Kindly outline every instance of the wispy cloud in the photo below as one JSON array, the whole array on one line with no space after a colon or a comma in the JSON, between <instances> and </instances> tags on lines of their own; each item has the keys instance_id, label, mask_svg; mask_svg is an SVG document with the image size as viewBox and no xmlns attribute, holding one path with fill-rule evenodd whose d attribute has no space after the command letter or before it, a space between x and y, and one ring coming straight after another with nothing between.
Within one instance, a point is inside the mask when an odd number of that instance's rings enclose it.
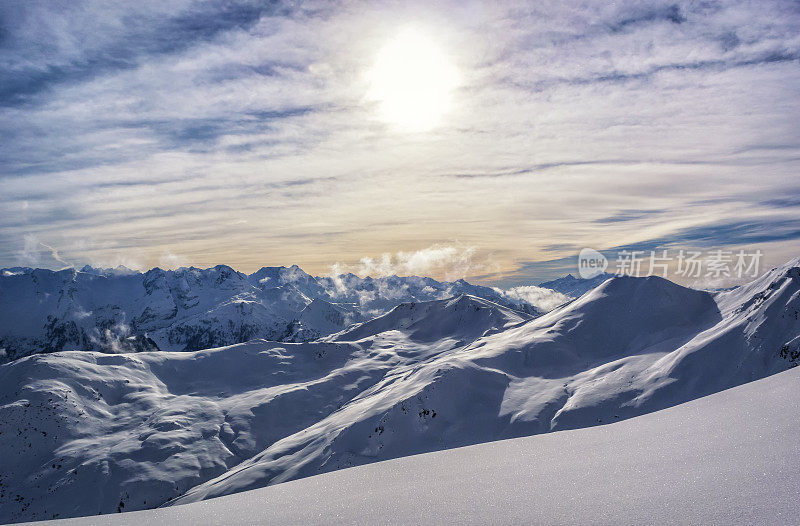
<instances>
[{"instance_id":1,"label":"wispy cloud","mask_svg":"<svg viewBox=\"0 0 800 526\"><path fill-rule=\"evenodd\" d=\"M185 267L190 266L189 260L186 257L171 253L165 253L160 256L159 261L159 267L166 269L177 269L181 267Z\"/></svg>"},{"instance_id":2,"label":"wispy cloud","mask_svg":"<svg viewBox=\"0 0 800 526\"><path fill-rule=\"evenodd\" d=\"M385 253L378 257L362 257L357 264L351 265L343 263L337 263L331 266L330 275L335 276L347 273L352 273L362 277L411 276L439 276L450 281L493 270L494 266L488 256L479 258L474 247L449 244L439 244L415 251L399 251L394 254Z\"/></svg>"},{"instance_id":3,"label":"wispy cloud","mask_svg":"<svg viewBox=\"0 0 800 526\"><path fill-rule=\"evenodd\" d=\"M61 257L58 250L40 241L36 236L30 235L24 236L24 244L21 251L16 254L20 264L34 267L41 266L49 267L54 266L59 269L68 268L75 266L71 262L67 261Z\"/></svg>"},{"instance_id":4,"label":"wispy cloud","mask_svg":"<svg viewBox=\"0 0 800 526\"><path fill-rule=\"evenodd\" d=\"M796 242L796 176L800 160L800 67L800 7L791 0L705 2L631 0L619 2L462 2L389 4L369 2L273 2L180 0L115 4L10 2L0 5L0 241L0 267L23 263L59 267L65 263L131 261L143 267L159 265L164 254L177 254L196 265L230 264L249 271L265 264L299 264L311 272L324 273L332 260L372 272L415 273L439 272L498 279L531 280L529 263L571 257L575 246L617 247L652 242L747 243L786 247ZM381 123L366 95L365 75L379 46L409 22L429 31L449 54L463 79L443 126L423 136L396 134ZM491 265L457 262L465 250L448 255L440 242L457 238L480 254L493 254ZM420 256L398 255L398 247L438 247ZM56 250L29 246L29 237ZM359 262L363 254L384 254L370 260Z\"/></svg>"},{"instance_id":5,"label":"wispy cloud","mask_svg":"<svg viewBox=\"0 0 800 526\"><path fill-rule=\"evenodd\" d=\"M529 285L527 286L519 286L504 290L502 289L495 289L499 292L510 298L524 301L544 311L549 311L573 299L554 290L536 286Z\"/></svg>"},{"instance_id":6,"label":"wispy cloud","mask_svg":"<svg viewBox=\"0 0 800 526\"><path fill-rule=\"evenodd\" d=\"M620 210L620 211L611 216L600 218L593 221L596 223L613 223L630 221L634 221L646 218L650 215L665 212L662 210Z\"/></svg>"}]
</instances>

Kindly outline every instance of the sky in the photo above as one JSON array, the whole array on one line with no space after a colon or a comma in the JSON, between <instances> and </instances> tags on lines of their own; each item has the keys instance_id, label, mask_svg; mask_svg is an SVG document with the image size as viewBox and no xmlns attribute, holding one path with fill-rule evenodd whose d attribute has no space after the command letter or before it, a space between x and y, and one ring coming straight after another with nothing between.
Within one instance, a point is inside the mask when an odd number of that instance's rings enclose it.
<instances>
[{"instance_id":1,"label":"sky","mask_svg":"<svg viewBox=\"0 0 800 526\"><path fill-rule=\"evenodd\" d=\"M310 273L419 274L508 286L534 283L572 271L580 248L589 247L610 254L621 249L761 250L765 267L800 255L800 2L794 1L389 2L143 1L0 2L0 267L128 266L134 268L229 265L249 273L262 266L298 264ZM422 99L404 99L394 91L420 91Z\"/></svg>"}]
</instances>

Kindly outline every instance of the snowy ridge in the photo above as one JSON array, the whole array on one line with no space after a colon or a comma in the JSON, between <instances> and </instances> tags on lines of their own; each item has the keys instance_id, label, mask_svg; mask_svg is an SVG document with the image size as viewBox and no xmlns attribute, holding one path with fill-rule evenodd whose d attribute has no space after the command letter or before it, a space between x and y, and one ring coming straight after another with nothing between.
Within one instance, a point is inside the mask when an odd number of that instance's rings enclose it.
<instances>
[{"instance_id":1,"label":"snowy ridge","mask_svg":"<svg viewBox=\"0 0 800 526\"><path fill-rule=\"evenodd\" d=\"M383 315L357 325L331 337L337 341L356 341L393 330L406 332L411 340L421 342L431 342L446 338L462 340L474 339L518 325L533 318L531 315L503 307L481 298L464 294L456 298L419 303L403 303Z\"/></svg>"},{"instance_id":2,"label":"snowy ridge","mask_svg":"<svg viewBox=\"0 0 800 526\"><path fill-rule=\"evenodd\" d=\"M146 511L52 522L56 525L129 526L144 524L194 525L273 524L289 525L316 524L680 524L733 525L795 523L800 511L797 495L800 491L800 460L796 454L796 443L800 430L800 369L794 369L671 408L608 425L494 442L375 463L198 503Z\"/></svg>"},{"instance_id":3,"label":"snowy ridge","mask_svg":"<svg viewBox=\"0 0 800 526\"><path fill-rule=\"evenodd\" d=\"M0 366L0 433L7 453L0 483L0 520L15 521L147 509L167 503L187 503L367 463L494 440L609 423L648 413L779 372L798 364L800 325L800 271L793 261L747 286L717 294L685 288L660 278L615 277L576 300L538 318L474 296L402 304L376 318L317 341L297 343L254 340L243 344L192 352L146 352L118 355L89 352L65 352L35 355ZM338 305L318 303L308 311L309 318L327 320L342 315Z\"/></svg>"}]
</instances>

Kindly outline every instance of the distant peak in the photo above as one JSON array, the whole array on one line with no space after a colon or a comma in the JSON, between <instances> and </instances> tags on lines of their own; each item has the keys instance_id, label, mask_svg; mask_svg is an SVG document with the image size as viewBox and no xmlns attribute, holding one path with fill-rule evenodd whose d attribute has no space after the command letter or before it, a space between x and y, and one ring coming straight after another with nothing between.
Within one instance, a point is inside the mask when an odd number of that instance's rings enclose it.
<instances>
[{"instance_id":1,"label":"distant peak","mask_svg":"<svg viewBox=\"0 0 800 526\"><path fill-rule=\"evenodd\" d=\"M615 294L628 294L637 291L639 292L646 291L650 294L657 294L664 291L686 291L686 293L691 293L702 292L675 283L665 278L653 275L643 276L617 275L611 275L604 283L600 284L596 290L600 290L606 293Z\"/></svg>"}]
</instances>

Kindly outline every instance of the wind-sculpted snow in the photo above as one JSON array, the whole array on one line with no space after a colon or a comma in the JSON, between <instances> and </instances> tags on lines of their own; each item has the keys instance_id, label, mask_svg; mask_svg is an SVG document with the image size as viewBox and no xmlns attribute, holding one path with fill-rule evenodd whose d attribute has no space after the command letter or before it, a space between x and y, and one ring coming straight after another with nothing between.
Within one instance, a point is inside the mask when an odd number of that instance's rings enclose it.
<instances>
[{"instance_id":1,"label":"wind-sculpted snow","mask_svg":"<svg viewBox=\"0 0 800 526\"><path fill-rule=\"evenodd\" d=\"M116 355L88 352L69 352L31 356L0 367L0 431L3 442L1 509L3 521L141 509L155 506L241 462L282 437L298 431L340 408L356 393L375 382L389 365L376 363L374 368L346 366L347 361L363 354L353 344L280 344L258 341L225 348L187 353L147 353Z\"/></svg>"},{"instance_id":2,"label":"wind-sculpted snow","mask_svg":"<svg viewBox=\"0 0 800 526\"><path fill-rule=\"evenodd\" d=\"M194 352L146 352L118 355L89 352L64 352L31 356L0 366L0 436L3 442L0 520L15 521L145 509L169 503L193 502L361 464L488 441L613 422L661 409L798 365L800 331L800 269L795 261L738 290L715 294L685 288L659 278L613 278L582 297L539 318L474 296L402 304L378 317L308 343L259 341ZM312 319L335 320L343 311L312 302L306 315Z\"/></svg>"},{"instance_id":3,"label":"wind-sculpted snow","mask_svg":"<svg viewBox=\"0 0 800 526\"><path fill-rule=\"evenodd\" d=\"M227 526L257 524L302 525L312 524L429 525L454 524L628 524L777 525L796 524L800 511L800 459L796 452L800 426L800 370L794 369L667 409L608 425L493 442L380 462L187 505L47 523L54 526L139 526L143 524L178 526Z\"/></svg>"},{"instance_id":4,"label":"wind-sculpted snow","mask_svg":"<svg viewBox=\"0 0 800 526\"><path fill-rule=\"evenodd\" d=\"M0 271L0 363L31 354L67 350L90 350L116 353L159 350L191 351L245 342L255 338L283 341L308 341L339 331L354 323L363 322L388 311L401 303L444 299L468 293L536 315L540 311L520 297L508 297L494 289L472 285L462 280L451 283L416 277L360 278L351 274L330 278L314 278L297 267L265 267L248 276L223 265L208 269L184 268L173 271L154 269L143 274L122 267L104 270L85 267L79 271L68 269L57 272L40 269L17 268Z\"/></svg>"}]
</instances>

